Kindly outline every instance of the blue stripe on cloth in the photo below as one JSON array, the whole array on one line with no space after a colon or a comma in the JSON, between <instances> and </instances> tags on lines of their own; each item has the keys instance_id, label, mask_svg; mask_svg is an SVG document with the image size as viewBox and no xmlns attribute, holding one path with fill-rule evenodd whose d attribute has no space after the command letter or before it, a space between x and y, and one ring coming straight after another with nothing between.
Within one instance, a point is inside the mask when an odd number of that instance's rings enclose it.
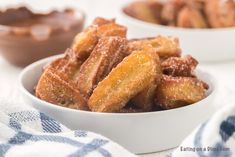
<instances>
[{"instance_id":1,"label":"blue stripe on cloth","mask_svg":"<svg viewBox=\"0 0 235 157\"><path fill-rule=\"evenodd\" d=\"M40 116L39 118L39 112L35 111L23 111L19 112L11 113L8 115L15 120L19 122L28 122L35 121L39 120Z\"/></svg>"},{"instance_id":2,"label":"blue stripe on cloth","mask_svg":"<svg viewBox=\"0 0 235 157\"><path fill-rule=\"evenodd\" d=\"M102 146L109 142L110 141L99 139L95 139L91 142L87 144L85 144L69 138L56 135L34 135L20 131L19 132L7 142L10 144L0 145L0 154L3 154L3 156L0 155L0 157L4 157L4 155L11 147L11 145L18 145L23 144L27 141L37 142L38 141L44 141L61 143L68 144L74 146L78 148L78 151L77 151L69 156L71 157L83 157L89 153L93 151L98 150L98 151L102 156L107 157L112 157L112 155L106 150L100 147Z\"/></svg>"},{"instance_id":3,"label":"blue stripe on cloth","mask_svg":"<svg viewBox=\"0 0 235 157\"><path fill-rule=\"evenodd\" d=\"M39 141L43 141L54 142L67 144L77 147L82 147L84 144L75 140L73 140L69 138L55 135L33 135L30 140L31 141L35 141L35 142Z\"/></svg>"},{"instance_id":4,"label":"blue stripe on cloth","mask_svg":"<svg viewBox=\"0 0 235 157\"><path fill-rule=\"evenodd\" d=\"M23 144L24 143L32 137L32 135L24 132L19 131L14 137L10 138L11 139L7 142L10 144L14 144L18 145L19 144Z\"/></svg>"},{"instance_id":5,"label":"blue stripe on cloth","mask_svg":"<svg viewBox=\"0 0 235 157\"><path fill-rule=\"evenodd\" d=\"M88 154L94 151L99 149L102 146L109 142L109 141L101 139L95 139L93 140L89 143L83 146L82 148L70 155L67 157L84 157ZM108 156L104 156L107 154L101 154L105 157L110 157ZM109 153L108 155L110 155Z\"/></svg>"},{"instance_id":6,"label":"blue stripe on cloth","mask_svg":"<svg viewBox=\"0 0 235 157\"><path fill-rule=\"evenodd\" d=\"M4 157L6 153L11 147L9 144L0 144L0 157Z\"/></svg>"},{"instance_id":7,"label":"blue stripe on cloth","mask_svg":"<svg viewBox=\"0 0 235 157\"><path fill-rule=\"evenodd\" d=\"M86 137L87 135L87 131L81 130L77 130L74 132L74 136L77 137Z\"/></svg>"},{"instance_id":8,"label":"blue stripe on cloth","mask_svg":"<svg viewBox=\"0 0 235 157\"><path fill-rule=\"evenodd\" d=\"M98 152L105 157L112 157L112 155L106 150L102 148L100 148L99 147Z\"/></svg>"},{"instance_id":9,"label":"blue stripe on cloth","mask_svg":"<svg viewBox=\"0 0 235 157\"><path fill-rule=\"evenodd\" d=\"M34 135L20 131L13 137L8 141L9 144L14 145L19 145L25 143L27 141L34 141L32 142L43 141L54 142L68 144L77 147L82 147L84 144L75 140L73 140L69 138L60 136L48 135ZM0 145L0 154L4 154L10 149L10 145Z\"/></svg>"},{"instance_id":10,"label":"blue stripe on cloth","mask_svg":"<svg viewBox=\"0 0 235 157\"><path fill-rule=\"evenodd\" d=\"M21 131L19 132L13 137L9 140L9 143L12 144L22 144L27 141L29 140L32 141L36 142L38 141L42 141L55 142L69 144L74 146L79 147L83 146L84 144L75 140L70 139L70 138L54 135L33 135L28 133L22 132Z\"/></svg>"},{"instance_id":11,"label":"blue stripe on cloth","mask_svg":"<svg viewBox=\"0 0 235 157\"><path fill-rule=\"evenodd\" d=\"M61 127L59 123L53 119L43 113L40 113L40 118L42 127L44 132L53 133L57 133L61 132Z\"/></svg>"},{"instance_id":12,"label":"blue stripe on cloth","mask_svg":"<svg viewBox=\"0 0 235 157\"><path fill-rule=\"evenodd\" d=\"M10 118L9 123L9 127L15 130L16 131L22 130L21 129L21 124L16 121L12 118Z\"/></svg>"},{"instance_id":13,"label":"blue stripe on cloth","mask_svg":"<svg viewBox=\"0 0 235 157\"><path fill-rule=\"evenodd\" d=\"M234 134L235 130L235 116L231 116L226 119L226 120L221 123L220 128L220 134L223 141L225 142Z\"/></svg>"}]
</instances>

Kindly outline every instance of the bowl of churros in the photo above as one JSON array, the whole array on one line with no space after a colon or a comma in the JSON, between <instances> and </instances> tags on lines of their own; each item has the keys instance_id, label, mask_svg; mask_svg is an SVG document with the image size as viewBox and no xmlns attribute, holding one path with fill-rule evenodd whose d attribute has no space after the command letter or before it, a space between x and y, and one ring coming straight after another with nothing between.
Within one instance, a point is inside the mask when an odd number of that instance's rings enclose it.
<instances>
[{"instance_id":1,"label":"bowl of churros","mask_svg":"<svg viewBox=\"0 0 235 157\"><path fill-rule=\"evenodd\" d=\"M234 43L235 29L235 1L231 0L223 0L225 1L217 0L171 0L163 2L159 0L137 0L139 1L128 2L120 11L120 22L124 23L130 29L128 35L132 38L155 36L159 34L170 36L176 36L180 39L183 52L189 52L200 61L207 62L213 62L233 60L235 59L235 47Z\"/></svg>"},{"instance_id":2,"label":"bowl of churros","mask_svg":"<svg viewBox=\"0 0 235 157\"><path fill-rule=\"evenodd\" d=\"M63 55L54 56L36 62L30 65L23 70L20 76L20 90L25 101L37 109L49 115L58 120L63 124L72 129L80 129L92 131L103 135L111 139L120 144L132 152L137 154L154 152L175 147L199 124L206 120L214 111L213 104L217 88L217 84L213 76L196 68L199 62L190 55L182 56L178 39L174 37L159 36L150 38L130 39L126 39L127 27L117 24L115 20L111 20L100 18L96 18L90 26L76 36L73 42Z\"/></svg>"}]
</instances>

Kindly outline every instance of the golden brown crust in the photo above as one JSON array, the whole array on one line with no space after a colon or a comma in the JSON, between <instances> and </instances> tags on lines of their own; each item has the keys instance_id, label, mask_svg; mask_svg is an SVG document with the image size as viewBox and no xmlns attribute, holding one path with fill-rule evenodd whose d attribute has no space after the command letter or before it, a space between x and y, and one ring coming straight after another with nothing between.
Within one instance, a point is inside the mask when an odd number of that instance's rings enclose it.
<instances>
[{"instance_id":1,"label":"golden brown crust","mask_svg":"<svg viewBox=\"0 0 235 157\"><path fill-rule=\"evenodd\" d=\"M89 28L82 32L77 35L76 36L74 40L72 45L72 49L75 51L77 58L83 62L84 61L88 58L90 54L98 42L99 38L97 34L97 28L95 27L89 27Z\"/></svg>"},{"instance_id":2,"label":"golden brown crust","mask_svg":"<svg viewBox=\"0 0 235 157\"><path fill-rule=\"evenodd\" d=\"M88 108L84 98L82 96L80 92L76 88L77 84L75 83L76 77L77 74L81 65L81 63L77 58L73 56L74 52L70 49L69 48L66 52L64 57L57 59L53 61L45 67L44 71L40 78L36 87L36 96L45 101L56 104L61 106L78 109L84 110L88 110Z\"/></svg>"},{"instance_id":3,"label":"golden brown crust","mask_svg":"<svg viewBox=\"0 0 235 157\"><path fill-rule=\"evenodd\" d=\"M130 99L143 90L148 86L150 82L155 79L156 73L156 62L152 55L154 54L141 51L136 51L127 57L115 68L111 71L107 77L98 84L90 98L88 102L89 107L92 111L99 112L116 112L123 108Z\"/></svg>"},{"instance_id":4,"label":"golden brown crust","mask_svg":"<svg viewBox=\"0 0 235 157\"><path fill-rule=\"evenodd\" d=\"M206 89L204 87L204 82L201 81L195 78L187 77L175 77L164 75L163 76L161 82L158 87L156 93L156 97L155 101L156 105L160 105L163 109L171 109L181 107L187 105L192 104L201 100L206 97L205 93Z\"/></svg>"},{"instance_id":5,"label":"golden brown crust","mask_svg":"<svg viewBox=\"0 0 235 157\"><path fill-rule=\"evenodd\" d=\"M94 23L82 32L77 35L74 40L72 45L72 49L75 51L77 58L83 62L87 59L92 51L95 47L101 37L109 36L113 36L126 37L127 29L126 27L116 24L114 19L109 20L101 18L97 18L92 22Z\"/></svg>"},{"instance_id":6,"label":"golden brown crust","mask_svg":"<svg viewBox=\"0 0 235 157\"><path fill-rule=\"evenodd\" d=\"M154 58L156 63L156 74L155 78L151 83L150 81L149 86L139 93L134 97L131 100L131 101L134 105L135 106L143 111L151 111L153 108L154 100L156 89L158 85L160 82L162 75L162 71L160 61L160 59L158 55L153 55ZM153 47L149 45L143 45L142 51L143 49L145 52L154 54L155 52Z\"/></svg>"},{"instance_id":7,"label":"golden brown crust","mask_svg":"<svg viewBox=\"0 0 235 157\"><path fill-rule=\"evenodd\" d=\"M191 56L189 55L186 56L181 58L177 57L172 57L165 60L161 63L161 67L162 67L163 74L174 76L195 77L194 72L194 71L197 65L198 65L198 61Z\"/></svg>"},{"instance_id":8,"label":"golden brown crust","mask_svg":"<svg viewBox=\"0 0 235 157\"><path fill-rule=\"evenodd\" d=\"M133 40L129 41L128 45L128 49L127 53L129 54L134 51L143 49L143 46L149 44L155 49L155 51L159 56L162 60L166 59L170 57L180 57L181 55L181 50L180 48L178 39L173 37L168 37L158 36L154 38L149 38L137 40Z\"/></svg>"},{"instance_id":9,"label":"golden brown crust","mask_svg":"<svg viewBox=\"0 0 235 157\"><path fill-rule=\"evenodd\" d=\"M99 26L111 23L115 23L115 19L107 19L100 17L98 17L93 20L92 25L98 26L99 28Z\"/></svg>"},{"instance_id":10,"label":"golden brown crust","mask_svg":"<svg viewBox=\"0 0 235 157\"><path fill-rule=\"evenodd\" d=\"M151 45L149 40L154 39L152 38L145 38L141 39L132 39L128 41L128 50L126 51L126 55L128 55L135 51L143 50L146 51L145 49L147 48L148 50L149 48L153 49L152 45Z\"/></svg>"},{"instance_id":11,"label":"golden brown crust","mask_svg":"<svg viewBox=\"0 0 235 157\"><path fill-rule=\"evenodd\" d=\"M102 26L98 27L97 31L97 35L100 37L109 36L113 36L126 37L127 29L127 28L121 25L119 25L115 23L107 23L109 24L100 25Z\"/></svg>"},{"instance_id":12,"label":"golden brown crust","mask_svg":"<svg viewBox=\"0 0 235 157\"><path fill-rule=\"evenodd\" d=\"M36 87L36 96L43 100L44 100L51 103L70 108L78 109L83 110L88 110L88 108L85 100L81 95L79 91L75 89L76 85L74 83L66 81L66 78L63 78L63 75L58 74L51 69L49 68L50 69L46 69L40 78Z\"/></svg>"},{"instance_id":13,"label":"golden brown crust","mask_svg":"<svg viewBox=\"0 0 235 157\"><path fill-rule=\"evenodd\" d=\"M72 81L76 80L76 77L79 71L80 67L82 64L82 62L76 57L75 52L71 49L68 48L65 52L64 56L60 58L54 60L48 64L44 67L44 70L48 69L52 69L52 71L54 71L60 75L63 75L67 80L71 80Z\"/></svg>"},{"instance_id":14,"label":"golden brown crust","mask_svg":"<svg viewBox=\"0 0 235 157\"><path fill-rule=\"evenodd\" d=\"M124 51L126 51L127 43L126 39L125 38L117 37L104 37L100 39L98 43L89 57L83 64L80 69L79 75L77 81L78 79L78 87L82 94L87 98L89 98L89 97L92 92L94 88L104 77L108 75L109 72L120 62L121 62L124 57Z\"/></svg>"},{"instance_id":15,"label":"golden brown crust","mask_svg":"<svg viewBox=\"0 0 235 157\"><path fill-rule=\"evenodd\" d=\"M40 79L36 88L36 96L43 100L44 100L51 103L70 108L84 110L88 110L87 104L81 95L79 91L74 88L77 85L70 82L69 83L65 80L67 79L63 79L63 74L62 76L57 74L51 69L46 69L44 73L42 75Z\"/></svg>"},{"instance_id":16,"label":"golden brown crust","mask_svg":"<svg viewBox=\"0 0 235 157\"><path fill-rule=\"evenodd\" d=\"M151 41L151 45L155 48L157 53L161 59L165 59L171 57L180 57L181 55L181 51L178 38L172 37L167 37L159 36L157 37L152 40L149 41Z\"/></svg>"},{"instance_id":17,"label":"golden brown crust","mask_svg":"<svg viewBox=\"0 0 235 157\"><path fill-rule=\"evenodd\" d=\"M134 105L135 106L142 110L142 111L147 112L152 111L154 103L155 94L158 83L157 82L153 82L152 84L139 93L133 98L132 97L131 101Z\"/></svg>"}]
</instances>

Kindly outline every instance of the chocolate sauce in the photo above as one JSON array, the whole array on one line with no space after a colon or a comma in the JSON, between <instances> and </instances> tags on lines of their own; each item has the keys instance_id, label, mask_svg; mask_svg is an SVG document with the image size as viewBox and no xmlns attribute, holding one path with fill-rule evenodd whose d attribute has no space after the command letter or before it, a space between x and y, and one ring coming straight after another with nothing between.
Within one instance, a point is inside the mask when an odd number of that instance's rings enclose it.
<instances>
[{"instance_id":1,"label":"chocolate sauce","mask_svg":"<svg viewBox=\"0 0 235 157\"><path fill-rule=\"evenodd\" d=\"M25 7L19 7L21 8L8 9L2 13L0 10L0 52L7 60L15 65L20 66L24 66L37 60L43 58L56 54L63 53L65 49L69 47L75 35L82 30L84 22L84 17L83 13L71 9L67 9L63 11L53 11L46 14L34 13L29 9Z\"/></svg>"}]
</instances>

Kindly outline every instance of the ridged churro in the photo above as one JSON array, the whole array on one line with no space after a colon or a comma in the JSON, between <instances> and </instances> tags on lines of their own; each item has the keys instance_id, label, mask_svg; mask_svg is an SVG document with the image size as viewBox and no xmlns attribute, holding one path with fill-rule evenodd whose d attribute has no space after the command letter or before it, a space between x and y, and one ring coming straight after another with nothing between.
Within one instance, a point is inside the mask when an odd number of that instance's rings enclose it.
<instances>
[{"instance_id":1,"label":"ridged churro","mask_svg":"<svg viewBox=\"0 0 235 157\"><path fill-rule=\"evenodd\" d=\"M126 51L127 47L127 42L125 38L117 37L104 37L102 38L101 38L89 57L83 64L80 69L79 75L77 81L78 79L78 87L82 94L87 98L89 98L89 97L92 92L94 88L99 82L103 80L104 77L108 75L111 70L120 62L121 62L124 57L124 51Z\"/></svg>"},{"instance_id":2,"label":"ridged churro","mask_svg":"<svg viewBox=\"0 0 235 157\"><path fill-rule=\"evenodd\" d=\"M88 110L88 107L85 100L82 96L78 89L76 89L77 84L74 81L75 78L81 65L79 61L76 60L76 58L71 57L72 50L68 49L64 58L60 58L54 61L50 64L45 67L44 71L37 84L35 92L36 92L36 96L45 101L59 105L71 108L84 110Z\"/></svg>"},{"instance_id":3,"label":"ridged churro","mask_svg":"<svg viewBox=\"0 0 235 157\"><path fill-rule=\"evenodd\" d=\"M175 77L164 75L163 76L162 80L157 89L156 94L156 98L155 100L157 105L159 105L164 109L171 109L180 107L192 104L201 100L206 97L205 92L206 90L204 82L201 81L196 78L188 77Z\"/></svg>"},{"instance_id":4,"label":"ridged churro","mask_svg":"<svg viewBox=\"0 0 235 157\"><path fill-rule=\"evenodd\" d=\"M197 65L198 65L198 61L191 56L189 55L179 58L180 57L172 57L165 60L161 63L162 70L164 74L174 76L178 76L193 77L195 76L194 71Z\"/></svg>"},{"instance_id":5,"label":"ridged churro","mask_svg":"<svg viewBox=\"0 0 235 157\"><path fill-rule=\"evenodd\" d=\"M129 41L128 45L129 49L128 52L129 54L135 50L141 50L143 47L143 45L150 44L155 50L155 51L159 56L162 60L166 59L170 57L180 57L181 55L181 50L180 48L178 39L173 37L168 37L158 36L154 38L139 39L135 40L133 40Z\"/></svg>"},{"instance_id":6,"label":"ridged churro","mask_svg":"<svg viewBox=\"0 0 235 157\"><path fill-rule=\"evenodd\" d=\"M136 51L127 57L115 68L111 71L107 77L98 84L90 98L88 102L89 107L92 111L99 112L116 112L123 108L129 100L142 91L156 78L156 65L157 65L156 61L153 57L154 53L149 53L142 51Z\"/></svg>"}]
</instances>

